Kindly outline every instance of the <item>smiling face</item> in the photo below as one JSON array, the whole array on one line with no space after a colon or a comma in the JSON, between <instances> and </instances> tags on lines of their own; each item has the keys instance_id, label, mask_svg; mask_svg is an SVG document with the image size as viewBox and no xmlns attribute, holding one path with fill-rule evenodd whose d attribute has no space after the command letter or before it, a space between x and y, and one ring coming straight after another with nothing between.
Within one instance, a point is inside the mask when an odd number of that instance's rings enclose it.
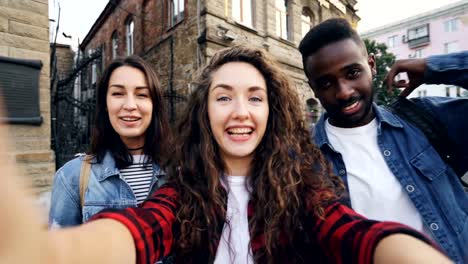
<instances>
[{"instance_id":1,"label":"smiling face","mask_svg":"<svg viewBox=\"0 0 468 264\"><path fill-rule=\"evenodd\" d=\"M242 167L248 169L253 156L254 151L261 141L266 129L267 125L269 110L266 81L263 76L255 67L250 64L242 62L230 62L223 65L211 75L212 81L209 88L208 99L208 115L212 132L215 140L219 146L222 157L228 168L231 174L238 174L243 172L236 172L235 167Z\"/></svg>"},{"instance_id":2,"label":"smiling face","mask_svg":"<svg viewBox=\"0 0 468 264\"><path fill-rule=\"evenodd\" d=\"M110 77L106 98L107 110L110 122L113 128L128 148L138 148L143 146L145 141L145 133L151 122L153 106L147 82L143 72L135 68L127 66L121 66L113 71Z\"/></svg>"},{"instance_id":3,"label":"smiling face","mask_svg":"<svg viewBox=\"0 0 468 264\"><path fill-rule=\"evenodd\" d=\"M372 110L373 92L372 85L372 77L375 72L375 62L373 56L368 56L361 46L356 43L353 39L346 39L329 44L323 47L308 57L306 61L306 70L310 85L323 106L329 115L330 123L339 127L356 127L364 125L368 123L374 118L374 114Z\"/></svg>"}]
</instances>

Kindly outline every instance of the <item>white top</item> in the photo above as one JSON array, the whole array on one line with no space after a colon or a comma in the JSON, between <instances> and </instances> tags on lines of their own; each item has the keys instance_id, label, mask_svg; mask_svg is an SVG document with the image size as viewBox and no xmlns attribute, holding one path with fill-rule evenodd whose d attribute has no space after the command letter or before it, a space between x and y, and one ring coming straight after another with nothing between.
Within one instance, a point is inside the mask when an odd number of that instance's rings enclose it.
<instances>
[{"instance_id":1,"label":"white top","mask_svg":"<svg viewBox=\"0 0 468 264\"><path fill-rule=\"evenodd\" d=\"M133 163L127 167L120 169L120 173L132 190L136 198L137 204L142 203L147 197L150 190L150 186L153 178L153 167L152 163L144 163L147 159L147 155L133 155Z\"/></svg>"},{"instance_id":2,"label":"white top","mask_svg":"<svg viewBox=\"0 0 468 264\"><path fill-rule=\"evenodd\" d=\"M393 221L402 223L420 231L424 231L423 224L421 216L405 191L388 166L378 145L377 138L377 122L375 118L368 124L360 127L352 128L341 128L331 125L328 119L325 125L325 129L330 142L334 149L341 153L346 167L348 185L352 207L357 212L371 219L382 221Z\"/></svg>"},{"instance_id":3,"label":"white top","mask_svg":"<svg viewBox=\"0 0 468 264\"><path fill-rule=\"evenodd\" d=\"M221 264L232 263L239 264L254 264L253 257L250 245L250 236L248 224L248 203L250 195L245 184L247 176L227 176L228 194L228 199L226 217L226 222L223 228L220 243L219 243L214 264Z\"/></svg>"}]
</instances>

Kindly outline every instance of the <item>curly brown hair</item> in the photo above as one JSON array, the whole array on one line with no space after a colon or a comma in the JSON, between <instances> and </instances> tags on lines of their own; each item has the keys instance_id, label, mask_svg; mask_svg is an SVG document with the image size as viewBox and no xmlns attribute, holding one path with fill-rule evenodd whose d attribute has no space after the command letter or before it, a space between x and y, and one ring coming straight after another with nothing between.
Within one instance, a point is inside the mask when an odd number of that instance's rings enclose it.
<instances>
[{"instance_id":1,"label":"curly brown hair","mask_svg":"<svg viewBox=\"0 0 468 264\"><path fill-rule=\"evenodd\" d=\"M186 110L177 128L178 134L174 158L168 172L170 179L174 181L180 195L180 208L177 214L180 226L176 248L176 257L181 263L202 253L207 254L210 262L214 261L217 248L207 248L210 240L220 238L226 212L226 191L220 182L227 168L221 157L219 148L212 134L207 110L209 89L213 73L223 65L230 62L244 62L253 65L263 76L267 85L267 93L270 111L265 134L255 152L248 180L254 215L250 220L251 236L263 235L266 245L265 250L256 253L254 257L256 262L271 263L279 261L274 258L287 250L287 255L293 257L295 250L292 244L293 237L302 232L301 220L306 209L311 209L317 216L321 216L326 203L336 200L337 196L333 188L343 188L337 177L327 177L332 174L330 167L316 146L311 142L298 95L286 76L271 57L263 50L241 46L235 46L218 51L203 69L195 83L195 90L191 95Z\"/></svg>"}]
</instances>

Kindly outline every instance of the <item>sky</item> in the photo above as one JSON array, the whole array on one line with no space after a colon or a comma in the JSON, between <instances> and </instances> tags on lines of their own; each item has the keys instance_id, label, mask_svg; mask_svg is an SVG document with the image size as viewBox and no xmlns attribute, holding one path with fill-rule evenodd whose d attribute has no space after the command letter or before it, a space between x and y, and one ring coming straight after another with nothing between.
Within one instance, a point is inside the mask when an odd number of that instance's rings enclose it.
<instances>
[{"instance_id":1,"label":"sky","mask_svg":"<svg viewBox=\"0 0 468 264\"><path fill-rule=\"evenodd\" d=\"M76 48L78 42L83 40L87 33L106 5L109 0L49 0L49 18L58 21L58 5L61 9L60 24L57 42L71 45ZM394 22L459 1L461 0L358 0L356 8L361 19L358 25L358 31L362 32ZM55 31L55 24L51 23L51 30ZM64 33L71 38L65 38L61 33Z\"/></svg>"}]
</instances>

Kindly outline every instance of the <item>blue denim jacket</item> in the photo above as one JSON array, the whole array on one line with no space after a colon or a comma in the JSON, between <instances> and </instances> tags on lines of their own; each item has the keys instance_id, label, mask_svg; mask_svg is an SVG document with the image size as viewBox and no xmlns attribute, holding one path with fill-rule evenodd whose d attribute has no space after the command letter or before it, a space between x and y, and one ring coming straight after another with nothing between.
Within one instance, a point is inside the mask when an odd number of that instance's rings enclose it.
<instances>
[{"instance_id":1,"label":"blue denim jacket","mask_svg":"<svg viewBox=\"0 0 468 264\"><path fill-rule=\"evenodd\" d=\"M450 167L446 165L419 129L397 116L374 104L373 107L378 125L378 145L388 166L403 187L421 215L424 223L434 239L448 255L453 260L458 263L468 263L468 194L464 190L459 178ZM422 105L427 111L431 111L447 128L450 137L455 140L461 156L457 157L461 165L468 171L468 98L423 97L413 99L416 103ZM458 85L468 87L468 52L454 54L429 57L426 74L425 83L441 83ZM330 143L325 131L325 122L327 118L326 112L319 121L315 129L314 139L328 160L332 163L335 174L340 176L348 188L346 167L340 153L335 150ZM345 197L343 202L352 207L350 199Z\"/></svg>"},{"instance_id":2,"label":"blue denim jacket","mask_svg":"<svg viewBox=\"0 0 468 264\"><path fill-rule=\"evenodd\" d=\"M51 208L49 214L49 226L56 227L74 226L86 222L89 218L103 209L108 208L117 208L136 207L137 203L136 198L131 188L122 177L111 154L107 152L101 163L92 163L88 186L84 199L84 205L82 211L80 207L79 182L81 166L83 157L78 157L68 162L57 171L53 183L51 199ZM160 186L164 180L160 179L165 175L158 165L153 163L153 173L154 177L150 189L150 193Z\"/></svg>"}]
</instances>

